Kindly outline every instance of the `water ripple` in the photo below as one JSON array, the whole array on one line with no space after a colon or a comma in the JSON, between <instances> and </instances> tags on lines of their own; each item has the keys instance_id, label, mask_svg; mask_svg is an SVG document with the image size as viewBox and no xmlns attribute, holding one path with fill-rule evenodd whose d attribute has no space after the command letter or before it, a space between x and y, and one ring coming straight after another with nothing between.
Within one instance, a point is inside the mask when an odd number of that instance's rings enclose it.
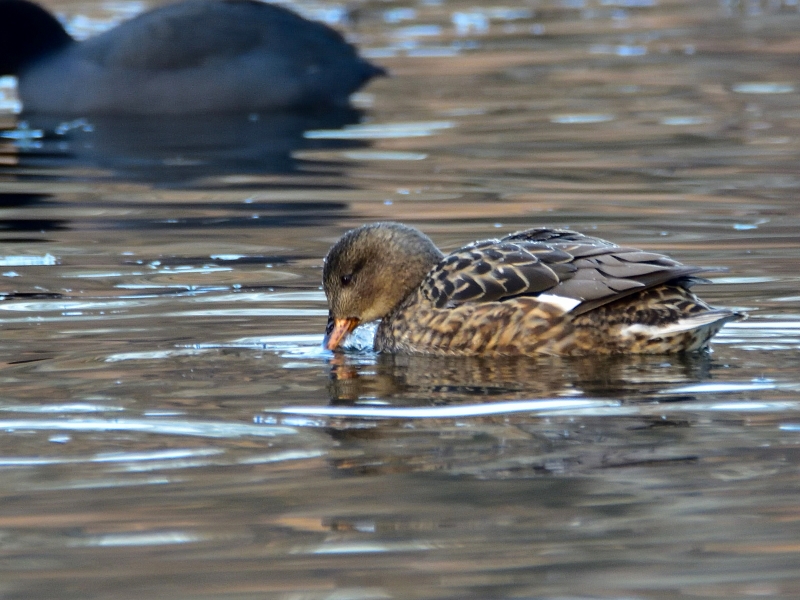
<instances>
[{"instance_id":1,"label":"water ripple","mask_svg":"<svg viewBox=\"0 0 800 600\"><path fill-rule=\"evenodd\" d=\"M542 400L532 400L449 406L423 407L329 406L301 406L287 407L277 411L269 410L264 412L278 412L283 414L343 417L384 418L452 418L507 414L519 412L535 412L558 411L620 406L619 402L614 401L575 399L544 399Z\"/></svg>"},{"instance_id":2,"label":"water ripple","mask_svg":"<svg viewBox=\"0 0 800 600\"><path fill-rule=\"evenodd\" d=\"M314 130L305 132L304 137L308 139L386 139L403 138L424 137L433 135L439 131L455 127L455 123L450 121L434 121L428 122L386 123L381 124L376 123L348 126L342 129L332 130Z\"/></svg>"},{"instance_id":3,"label":"water ripple","mask_svg":"<svg viewBox=\"0 0 800 600\"><path fill-rule=\"evenodd\" d=\"M43 457L39 456L31 457L0 457L0 466L33 466L82 463L119 463L182 460L188 458L199 458L219 455L224 451L220 449L198 449L178 449L144 452L124 452L102 453L87 457Z\"/></svg>"},{"instance_id":4,"label":"water ripple","mask_svg":"<svg viewBox=\"0 0 800 600\"><path fill-rule=\"evenodd\" d=\"M184 348L182 349L149 351L121 353L110 355L105 358L104 362L118 362L132 360L159 360L179 356L198 355L206 351L202 349Z\"/></svg>"},{"instance_id":5,"label":"water ripple","mask_svg":"<svg viewBox=\"0 0 800 600\"><path fill-rule=\"evenodd\" d=\"M193 543L203 541L205 537L180 531L160 531L162 532L111 534L98 536L72 542L71 545L85 547L118 547L141 546L155 546Z\"/></svg>"},{"instance_id":6,"label":"water ripple","mask_svg":"<svg viewBox=\"0 0 800 600\"><path fill-rule=\"evenodd\" d=\"M737 93L748 94L779 94L792 93L794 90L794 86L788 83L768 82L749 82L736 84L732 86L732 90Z\"/></svg>"},{"instance_id":7,"label":"water ripple","mask_svg":"<svg viewBox=\"0 0 800 600\"><path fill-rule=\"evenodd\" d=\"M800 348L800 321L792 321L784 320L778 321L752 320L744 322L728 323L721 331L719 336L715 339L715 343L732 345L745 350L786 350Z\"/></svg>"},{"instance_id":8,"label":"water ripple","mask_svg":"<svg viewBox=\"0 0 800 600\"><path fill-rule=\"evenodd\" d=\"M434 549L435 545L426 543L421 541L414 541L412 542L377 543L375 542L349 542L326 543L317 547L308 550L304 549L291 552L293 553L332 554L352 554L423 551Z\"/></svg>"},{"instance_id":9,"label":"water ripple","mask_svg":"<svg viewBox=\"0 0 800 600\"><path fill-rule=\"evenodd\" d=\"M701 413L738 413L742 412L775 413L800 410L800 401L752 401L748 400L725 402L681 402L662 404L625 405L616 401L577 399L543 399L533 400L450 406L422 407L348 406L301 406L287 407L277 410L267 408L264 412L275 414L329 417L384 419L427 419L462 418L519 413L531 413L543 417L566 416L604 417L664 417L672 414ZM290 423L297 427L316 427L325 426L325 422L311 419L306 422L283 420L284 425ZM272 418L257 418L256 422L270 425L276 421Z\"/></svg>"},{"instance_id":10,"label":"water ripple","mask_svg":"<svg viewBox=\"0 0 800 600\"><path fill-rule=\"evenodd\" d=\"M98 412L121 411L126 410L120 406L89 404L87 403L70 403L68 404L21 405L16 405L0 406L0 411L11 412L25 412L46 414L49 413L56 413L60 414L67 413L89 413Z\"/></svg>"},{"instance_id":11,"label":"water ripple","mask_svg":"<svg viewBox=\"0 0 800 600\"><path fill-rule=\"evenodd\" d=\"M720 393L756 391L777 389L778 385L772 382L740 383L735 383L705 383L674 388L660 391L659 394L680 394L715 393Z\"/></svg>"},{"instance_id":12,"label":"water ripple","mask_svg":"<svg viewBox=\"0 0 800 600\"><path fill-rule=\"evenodd\" d=\"M250 309L231 309L209 310L178 311L164 314L168 317L234 317L249 316L258 317L262 316L271 317L290 317L313 316L327 316L329 311L321 309L259 309L254 308Z\"/></svg>"},{"instance_id":13,"label":"water ripple","mask_svg":"<svg viewBox=\"0 0 800 600\"><path fill-rule=\"evenodd\" d=\"M271 437L297 434L294 428L279 426L267 427L236 423L166 420L119 419L108 420L98 419L29 420L0 420L0 430L11 432L19 430L27 431L44 430L98 432L125 431L164 435L178 435L217 438L237 438L246 436Z\"/></svg>"},{"instance_id":14,"label":"water ripple","mask_svg":"<svg viewBox=\"0 0 800 600\"><path fill-rule=\"evenodd\" d=\"M553 124L592 124L613 121L616 117L611 114L566 114L553 116L550 120Z\"/></svg>"}]
</instances>

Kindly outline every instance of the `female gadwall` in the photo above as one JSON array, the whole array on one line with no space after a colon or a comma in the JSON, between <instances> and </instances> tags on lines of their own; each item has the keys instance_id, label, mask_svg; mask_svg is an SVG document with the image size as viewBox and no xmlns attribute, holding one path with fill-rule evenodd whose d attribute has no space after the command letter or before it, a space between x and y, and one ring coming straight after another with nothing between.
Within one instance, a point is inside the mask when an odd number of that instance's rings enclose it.
<instances>
[{"instance_id":1,"label":"female gadwall","mask_svg":"<svg viewBox=\"0 0 800 600\"><path fill-rule=\"evenodd\" d=\"M444 257L429 238L417 230L397 223L374 223L347 232L329 251L324 263L323 282L330 312L324 347L334 350L358 324L380 319L374 342L375 351L442 355L539 354L561 355L682 352L701 350L726 322L737 317L735 311L712 308L689 291L698 273L712 269L683 265L662 255L626 247L568 230L537 228L515 233L504 238L474 242Z\"/></svg>"}]
</instances>

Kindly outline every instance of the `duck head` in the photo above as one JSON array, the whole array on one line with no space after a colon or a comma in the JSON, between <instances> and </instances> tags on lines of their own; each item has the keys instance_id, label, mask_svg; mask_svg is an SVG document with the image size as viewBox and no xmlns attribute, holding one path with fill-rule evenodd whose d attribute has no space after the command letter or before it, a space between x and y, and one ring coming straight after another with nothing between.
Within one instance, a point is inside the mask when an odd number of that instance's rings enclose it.
<instances>
[{"instance_id":1,"label":"duck head","mask_svg":"<svg viewBox=\"0 0 800 600\"><path fill-rule=\"evenodd\" d=\"M323 271L323 286L329 305L329 320L324 342L326 349L335 350L357 325L381 319L389 314L414 290L420 285L426 274L442 259L442 254L428 237L417 230L398 223L384 222L366 225L347 232L330 250L326 256Z\"/></svg>"}]
</instances>

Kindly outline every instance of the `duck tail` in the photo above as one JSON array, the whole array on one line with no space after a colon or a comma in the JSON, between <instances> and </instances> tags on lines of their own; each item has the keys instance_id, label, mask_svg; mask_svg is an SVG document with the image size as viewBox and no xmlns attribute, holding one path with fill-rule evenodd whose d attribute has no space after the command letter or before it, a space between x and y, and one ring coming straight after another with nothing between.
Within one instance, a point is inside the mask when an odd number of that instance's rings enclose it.
<instances>
[{"instance_id":1,"label":"duck tail","mask_svg":"<svg viewBox=\"0 0 800 600\"><path fill-rule=\"evenodd\" d=\"M716 335L727 322L744 319L747 315L741 312L722 308L707 310L682 317L675 321L656 325L633 324L625 327L622 333L624 337L637 338L647 346L652 346L646 351L651 352L657 352L664 351L658 349L661 345L674 351L678 349L682 351L696 351L704 348L712 337Z\"/></svg>"}]
</instances>

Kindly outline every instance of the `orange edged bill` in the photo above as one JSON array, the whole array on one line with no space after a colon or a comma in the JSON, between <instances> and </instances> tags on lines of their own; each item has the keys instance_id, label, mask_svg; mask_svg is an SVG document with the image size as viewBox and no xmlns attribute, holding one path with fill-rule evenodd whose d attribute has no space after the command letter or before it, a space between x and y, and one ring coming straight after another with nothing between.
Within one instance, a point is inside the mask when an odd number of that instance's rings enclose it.
<instances>
[{"instance_id":1,"label":"orange edged bill","mask_svg":"<svg viewBox=\"0 0 800 600\"><path fill-rule=\"evenodd\" d=\"M353 317L349 318L345 318L335 319L331 316L329 316L323 343L324 348L331 350L336 350L339 346L349 334L354 329L358 326L359 320Z\"/></svg>"}]
</instances>

